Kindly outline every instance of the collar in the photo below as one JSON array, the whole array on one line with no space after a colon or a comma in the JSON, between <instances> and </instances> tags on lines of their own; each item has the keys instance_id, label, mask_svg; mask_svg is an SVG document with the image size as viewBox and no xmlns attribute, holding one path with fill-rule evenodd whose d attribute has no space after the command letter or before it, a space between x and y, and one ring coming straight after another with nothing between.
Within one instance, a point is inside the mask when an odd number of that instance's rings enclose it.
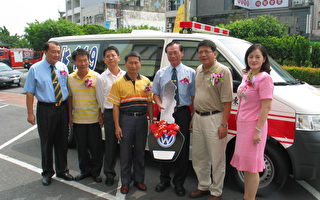
<instances>
[{"instance_id":1,"label":"collar","mask_svg":"<svg viewBox=\"0 0 320 200\"><path fill-rule=\"evenodd\" d=\"M177 72L182 68L182 64L181 62L178 66L174 67L172 65L169 66L170 72L174 69L172 68L174 68L178 71Z\"/></svg>"},{"instance_id":2,"label":"collar","mask_svg":"<svg viewBox=\"0 0 320 200\"><path fill-rule=\"evenodd\" d=\"M93 72L90 68L88 72L86 75L83 79L90 78L93 76ZM78 75L78 69L77 69L72 73L72 77L76 79L81 79Z\"/></svg>"},{"instance_id":3,"label":"collar","mask_svg":"<svg viewBox=\"0 0 320 200\"><path fill-rule=\"evenodd\" d=\"M48 62L45 58L44 61L49 69L51 70L51 66L50 68L51 64L49 63ZM54 64L53 66L56 71L57 68ZM55 64L56 64L56 63L55 62Z\"/></svg>"},{"instance_id":4,"label":"collar","mask_svg":"<svg viewBox=\"0 0 320 200\"><path fill-rule=\"evenodd\" d=\"M109 69L109 68L106 69L106 73L109 77L109 75L118 76L123 70L121 68L117 68L120 70L118 74L116 75L115 75L112 73L111 72Z\"/></svg>"},{"instance_id":5,"label":"collar","mask_svg":"<svg viewBox=\"0 0 320 200\"><path fill-rule=\"evenodd\" d=\"M124 76L125 80L128 81L132 81L132 79L128 76L127 72ZM137 79L140 80L141 80L141 77L139 73L138 74Z\"/></svg>"},{"instance_id":6,"label":"collar","mask_svg":"<svg viewBox=\"0 0 320 200\"><path fill-rule=\"evenodd\" d=\"M203 64L201 64L200 73L203 72L212 72L213 74L213 72L217 67L217 62L218 64L217 59L215 62L209 69L205 70L203 68Z\"/></svg>"}]
</instances>

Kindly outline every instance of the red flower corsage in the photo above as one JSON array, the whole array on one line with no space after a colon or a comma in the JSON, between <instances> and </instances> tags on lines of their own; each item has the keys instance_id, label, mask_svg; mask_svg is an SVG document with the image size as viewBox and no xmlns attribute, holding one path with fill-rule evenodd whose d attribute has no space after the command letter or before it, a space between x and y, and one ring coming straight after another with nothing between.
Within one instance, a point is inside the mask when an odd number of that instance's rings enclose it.
<instances>
[{"instance_id":1,"label":"red flower corsage","mask_svg":"<svg viewBox=\"0 0 320 200\"><path fill-rule=\"evenodd\" d=\"M170 135L174 135L175 137L180 129L180 128L176 123L168 124L168 122L164 120L163 120L150 124L151 133L152 132L155 138L161 138L163 134Z\"/></svg>"}]
</instances>

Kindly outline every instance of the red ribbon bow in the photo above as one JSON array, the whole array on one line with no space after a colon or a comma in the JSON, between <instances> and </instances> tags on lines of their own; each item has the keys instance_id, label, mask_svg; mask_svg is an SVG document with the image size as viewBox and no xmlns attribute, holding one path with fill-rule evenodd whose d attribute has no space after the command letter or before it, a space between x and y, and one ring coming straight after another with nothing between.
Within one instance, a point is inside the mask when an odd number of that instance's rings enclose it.
<instances>
[{"instance_id":1,"label":"red ribbon bow","mask_svg":"<svg viewBox=\"0 0 320 200\"><path fill-rule=\"evenodd\" d=\"M151 133L152 132L155 138L159 138L162 137L163 134L170 135L174 135L175 137L180 129L180 128L176 123L168 124L168 122L164 120L163 120L150 124Z\"/></svg>"}]
</instances>

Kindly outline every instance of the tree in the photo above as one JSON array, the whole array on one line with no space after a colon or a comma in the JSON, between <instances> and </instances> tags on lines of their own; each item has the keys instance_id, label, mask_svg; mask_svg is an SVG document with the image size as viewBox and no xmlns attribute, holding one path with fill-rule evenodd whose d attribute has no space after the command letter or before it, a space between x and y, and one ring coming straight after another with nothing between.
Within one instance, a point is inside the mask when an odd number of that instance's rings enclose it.
<instances>
[{"instance_id":1,"label":"tree","mask_svg":"<svg viewBox=\"0 0 320 200\"><path fill-rule=\"evenodd\" d=\"M68 21L64 19L60 19L56 21L50 19L40 24L37 20L33 23L29 23L27 28L25 30L26 33L25 36L35 50L42 50L43 46L43 44L49 40L50 38L64 36L76 35L80 35L84 34L82 27L79 25Z\"/></svg>"},{"instance_id":2,"label":"tree","mask_svg":"<svg viewBox=\"0 0 320 200\"><path fill-rule=\"evenodd\" d=\"M0 43L7 45L11 48L29 48L30 46L30 45L26 39L22 36L19 36L16 34L12 36L10 34L9 30L4 26L2 27L0 27Z\"/></svg>"},{"instance_id":3,"label":"tree","mask_svg":"<svg viewBox=\"0 0 320 200\"><path fill-rule=\"evenodd\" d=\"M226 25L218 25L230 30L230 35L234 37L245 39L245 38L254 37L269 37L267 36L281 37L287 34L287 29L285 25L280 24L279 20L275 17L268 15L262 15L255 18L246 19L242 20L237 20Z\"/></svg>"},{"instance_id":4,"label":"tree","mask_svg":"<svg viewBox=\"0 0 320 200\"><path fill-rule=\"evenodd\" d=\"M312 47L311 59L310 57L310 59L314 67L320 67L320 45L319 43L315 43Z\"/></svg>"},{"instance_id":5,"label":"tree","mask_svg":"<svg viewBox=\"0 0 320 200\"><path fill-rule=\"evenodd\" d=\"M295 42L295 47L293 50L293 58L296 63L298 66L302 66L308 63L307 61L309 61L310 57L310 43L309 39L305 38L302 36L297 36Z\"/></svg>"}]
</instances>

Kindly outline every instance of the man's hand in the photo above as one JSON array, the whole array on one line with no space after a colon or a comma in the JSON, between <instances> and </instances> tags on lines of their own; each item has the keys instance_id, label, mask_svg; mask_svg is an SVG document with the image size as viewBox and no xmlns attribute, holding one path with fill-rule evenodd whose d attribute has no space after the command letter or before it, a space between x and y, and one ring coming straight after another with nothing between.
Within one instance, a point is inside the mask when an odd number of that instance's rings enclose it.
<instances>
[{"instance_id":1,"label":"man's hand","mask_svg":"<svg viewBox=\"0 0 320 200\"><path fill-rule=\"evenodd\" d=\"M99 113L99 117L98 118L100 127L103 127L104 123L103 119L103 115L100 111Z\"/></svg>"},{"instance_id":2,"label":"man's hand","mask_svg":"<svg viewBox=\"0 0 320 200\"><path fill-rule=\"evenodd\" d=\"M253 138L253 143L255 144L259 144L261 141L261 133L257 131L254 135Z\"/></svg>"},{"instance_id":3,"label":"man's hand","mask_svg":"<svg viewBox=\"0 0 320 200\"><path fill-rule=\"evenodd\" d=\"M30 124L35 125L35 118L34 114L28 114L27 120Z\"/></svg>"},{"instance_id":4,"label":"man's hand","mask_svg":"<svg viewBox=\"0 0 320 200\"><path fill-rule=\"evenodd\" d=\"M119 142L121 140L123 136L122 131L123 130L119 127L116 127L115 130L115 134Z\"/></svg>"},{"instance_id":5,"label":"man's hand","mask_svg":"<svg viewBox=\"0 0 320 200\"><path fill-rule=\"evenodd\" d=\"M160 111L165 109L162 104L158 103L160 104L157 104Z\"/></svg>"},{"instance_id":6,"label":"man's hand","mask_svg":"<svg viewBox=\"0 0 320 200\"><path fill-rule=\"evenodd\" d=\"M219 125L218 132L219 139L222 139L226 137L228 132L228 129L226 127L220 126Z\"/></svg>"}]
</instances>

